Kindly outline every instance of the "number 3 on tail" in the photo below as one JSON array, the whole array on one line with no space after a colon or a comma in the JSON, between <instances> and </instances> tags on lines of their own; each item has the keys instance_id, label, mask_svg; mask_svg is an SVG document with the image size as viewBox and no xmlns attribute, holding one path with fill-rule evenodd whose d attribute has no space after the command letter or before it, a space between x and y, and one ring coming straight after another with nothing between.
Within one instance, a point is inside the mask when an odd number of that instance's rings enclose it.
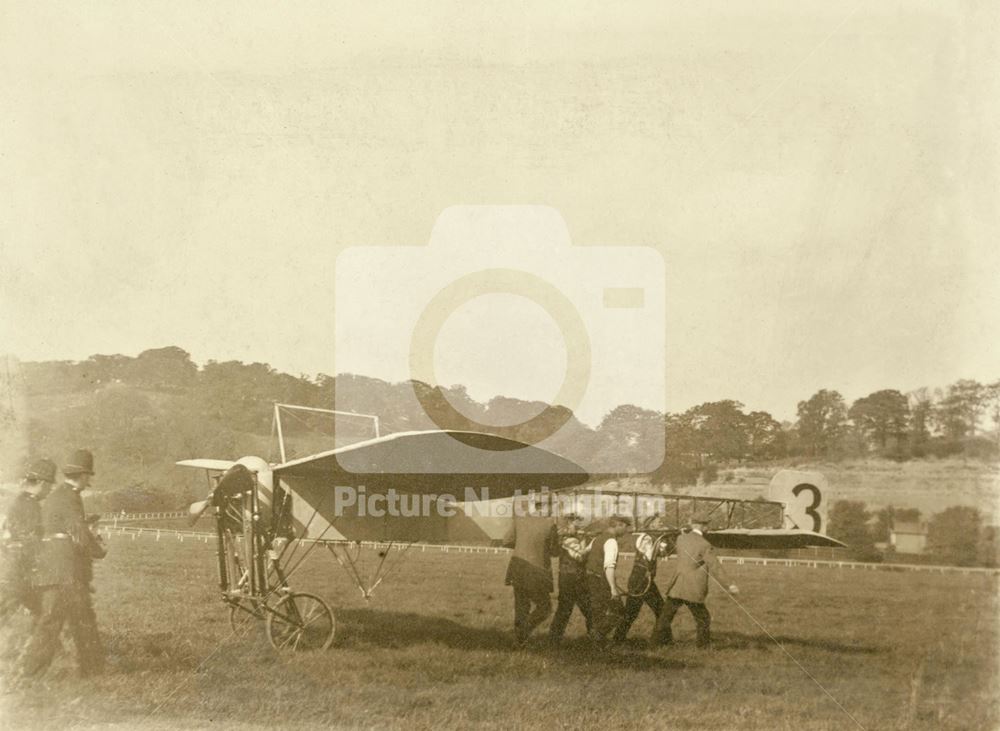
<instances>
[{"instance_id":1,"label":"number 3 on tail","mask_svg":"<svg viewBox=\"0 0 1000 731\"><path fill-rule=\"evenodd\" d=\"M792 495L798 498L804 493L811 495L811 503L804 508L804 513L812 518L813 523L810 530L817 533L822 533L822 516L818 511L821 505L822 498L822 494L818 487L809 483L801 483L792 488Z\"/></svg>"},{"instance_id":2,"label":"number 3 on tail","mask_svg":"<svg viewBox=\"0 0 1000 731\"><path fill-rule=\"evenodd\" d=\"M824 534L826 528L826 502L822 499L829 486L823 473L811 471L780 470L772 479L768 487L769 500L782 503L784 508L783 519L783 526Z\"/></svg>"}]
</instances>

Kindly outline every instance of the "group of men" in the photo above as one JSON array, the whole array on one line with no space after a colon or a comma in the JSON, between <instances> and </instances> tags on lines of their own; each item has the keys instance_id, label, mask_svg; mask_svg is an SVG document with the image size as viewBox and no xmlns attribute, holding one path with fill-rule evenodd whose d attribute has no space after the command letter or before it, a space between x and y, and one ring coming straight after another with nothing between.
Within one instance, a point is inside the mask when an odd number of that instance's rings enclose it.
<instances>
[{"instance_id":1,"label":"group of men","mask_svg":"<svg viewBox=\"0 0 1000 731\"><path fill-rule=\"evenodd\" d=\"M56 464L48 459L39 459L28 468L4 519L0 559L0 624L6 627L14 614L24 608L31 616L30 635L16 645L17 659L9 665L17 676L28 678L39 675L49 666L61 645L60 635L64 625L68 627L76 648L80 673L85 677L98 674L104 669L105 658L91 598L93 573L92 562L106 555L104 545L91 528L93 517L86 516L80 492L88 488L94 473L94 457L88 450L75 450L62 468L64 480L56 485Z\"/></svg>"},{"instance_id":2,"label":"group of men","mask_svg":"<svg viewBox=\"0 0 1000 731\"><path fill-rule=\"evenodd\" d=\"M696 621L698 647L709 647L711 617L705 605L711 579L735 595L739 588L730 580L704 535L709 523L705 516L693 516L688 530L678 535L674 549L678 558L677 567L663 597L655 580L659 558L664 554L663 544L642 533L635 535L635 559L625 593L619 589L615 576L622 539L630 531L630 519L612 515L599 535L589 541L580 516L568 514L559 525L554 518L542 514L544 503L531 503L527 514L516 516L505 543L513 548L506 578L514 593L514 644L524 647L533 631L544 622L552 611L550 596L553 589L551 558L558 557L558 601L549 629L549 643L559 645L574 609L578 608L585 620L588 635L597 647L606 647L612 642L623 642L645 603L657 617L650 644L653 648L673 643L671 624L678 610L686 605Z\"/></svg>"}]
</instances>

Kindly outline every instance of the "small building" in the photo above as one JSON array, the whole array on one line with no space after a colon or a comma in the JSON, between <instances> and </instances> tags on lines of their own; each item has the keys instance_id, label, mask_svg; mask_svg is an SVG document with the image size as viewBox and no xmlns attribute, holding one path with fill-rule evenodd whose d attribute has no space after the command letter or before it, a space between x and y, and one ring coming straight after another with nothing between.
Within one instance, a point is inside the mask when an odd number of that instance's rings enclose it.
<instances>
[{"instance_id":1,"label":"small building","mask_svg":"<svg viewBox=\"0 0 1000 731\"><path fill-rule=\"evenodd\" d=\"M894 524L890 536L890 542L897 553L918 554L923 553L926 547L927 527L925 523L915 522L900 522Z\"/></svg>"}]
</instances>

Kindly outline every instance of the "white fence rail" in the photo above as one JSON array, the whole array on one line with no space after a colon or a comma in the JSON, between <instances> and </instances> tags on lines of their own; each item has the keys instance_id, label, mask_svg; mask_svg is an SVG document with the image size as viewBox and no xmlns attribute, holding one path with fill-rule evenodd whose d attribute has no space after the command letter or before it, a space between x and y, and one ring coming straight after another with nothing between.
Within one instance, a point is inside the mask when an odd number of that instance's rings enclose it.
<instances>
[{"instance_id":1,"label":"white fence rail","mask_svg":"<svg viewBox=\"0 0 1000 731\"><path fill-rule=\"evenodd\" d=\"M973 573L988 574L1000 574L1000 569L976 567L962 567L924 564L874 563L843 561L750 557L725 556L719 558L722 562L740 565L804 566L814 568L832 568L854 570L913 571L935 573L954 573L969 574Z\"/></svg>"},{"instance_id":2,"label":"white fence rail","mask_svg":"<svg viewBox=\"0 0 1000 731\"><path fill-rule=\"evenodd\" d=\"M913 564L871 563L840 561L778 558L723 556L719 559L725 563L740 565L819 568L849 570L895 571L934 573L1000 575L1000 569ZM132 540L140 536L160 541L162 537L170 537L177 541L194 540L205 543L214 542L215 533L123 525L100 525L100 533L104 536L130 536ZM475 545L448 545L415 543L411 551L465 554L507 554L511 550L502 547ZM359 545L384 550L394 549L402 550L408 544L364 541ZM337 541L325 541L333 544Z\"/></svg>"},{"instance_id":3,"label":"white fence rail","mask_svg":"<svg viewBox=\"0 0 1000 731\"><path fill-rule=\"evenodd\" d=\"M102 514L100 518L101 522L106 523L143 521L148 520L171 519L184 518L188 516L187 511L172 511L168 512L154 512L132 513L123 512Z\"/></svg>"}]
</instances>

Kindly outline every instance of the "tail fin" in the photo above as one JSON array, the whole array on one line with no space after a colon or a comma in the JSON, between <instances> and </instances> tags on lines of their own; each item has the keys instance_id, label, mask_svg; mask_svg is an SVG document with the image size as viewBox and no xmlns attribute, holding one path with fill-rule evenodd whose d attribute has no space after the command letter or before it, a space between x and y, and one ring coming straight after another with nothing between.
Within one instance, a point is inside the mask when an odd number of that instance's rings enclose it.
<instances>
[{"instance_id":1,"label":"tail fin","mask_svg":"<svg viewBox=\"0 0 1000 731\"><path fill-rule=\"evenodd\" d=\"M829 483L821 473L789 470L781 470L771 480L768 490L768 499L785 504L784 515L785 527L825 534L827 530L827 506L826 495Z\"/></svg>"}]
</instances>

